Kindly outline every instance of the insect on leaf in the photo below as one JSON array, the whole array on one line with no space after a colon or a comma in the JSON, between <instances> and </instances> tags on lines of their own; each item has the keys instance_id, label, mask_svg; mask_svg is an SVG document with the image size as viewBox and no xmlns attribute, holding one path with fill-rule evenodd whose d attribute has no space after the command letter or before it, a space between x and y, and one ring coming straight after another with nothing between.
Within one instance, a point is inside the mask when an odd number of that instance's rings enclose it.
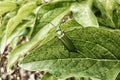
<instances>
[{"instance_id":1,"label":"insect on leaf","mask_svg":"<svg viewBox=\"0 0 120 80\"><path fill-rule=\"evenodd\" d=\"M95 28L91 27L83 28L74 27L71 31L66 32L66 36L67 34L73 42L78 51L78 53L69 52L68 50L64 48L63 44L56 38L55 38L51 40L47 43L36 49L31 52L30 53L19 65L19 66L28 70L39 71L43 71L48 72L54 75L59 78L64 79L62 78L67 78L71 76L75 76L76 77L80 76L82 77L86 76L87 77L91 77L100 79L105 80L115 80L116 77L119 72L119 68L120 64L119 62L120 56L119 54L120 50L120 42L119 44L120 39L120 35L115 33L114 31L105 29L103 28Z\"/></svg>"},{"instance_id":2,"label":"insect on leaf","mask_svg":"<svg viewBox=\"0 0 120 80\"><path fill-rule=\"evenodd\" d=\"M18 59L19 57L25 54L32 49L36 47L36 44L38 46L39 45L40 46L44 44L48 41L52 39L55 35L55 30L54 26L53 26L47 22L48 23L44 24L40 29L38 25L40 24L38 24L34 25L37 27L38 27L37 33L34 33L34 30L33 33L34 34L36 34L34 36L32 35L33 38L28 42L22 45L20 45L14 49L10 55L9 59L8 62L9 60L8 64L8 68L10 68L13 64L14 66L14 64ZM52 17L51 23L55 24L55 25L59 24L63 17L67 14L68 14L69 11L67 7L66 10L63 12L58 12L58 14L56 16ZM59 8L59 10L63 10L63 8Z\"/></svg>"}]
</instances>

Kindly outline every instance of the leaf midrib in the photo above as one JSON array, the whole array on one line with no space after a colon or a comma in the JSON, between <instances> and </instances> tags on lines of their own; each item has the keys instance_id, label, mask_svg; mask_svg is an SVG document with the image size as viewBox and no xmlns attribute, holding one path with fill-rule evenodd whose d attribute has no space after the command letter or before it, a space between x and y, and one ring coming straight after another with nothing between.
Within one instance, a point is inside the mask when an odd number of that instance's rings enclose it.
<instances>
[{"instance_id":1,"label":"leaf midrib","mask_svg":"<svg viewBox=\"0 0 120 80\"><path fill-rule=\"evenodd\" d=\"M25 62L19 64L21 64L34 63L36 62L49 61L62 60L66 60L64 61L69 60L76 59L74 60L85 59L97 61L112 61L117 62L115 61L120 61L120 60L116 60L108 59L99 59L87 58L65 58L61 59L51 59L41 60L28 62L23 63Z\"/></svg>"}]
</instances>

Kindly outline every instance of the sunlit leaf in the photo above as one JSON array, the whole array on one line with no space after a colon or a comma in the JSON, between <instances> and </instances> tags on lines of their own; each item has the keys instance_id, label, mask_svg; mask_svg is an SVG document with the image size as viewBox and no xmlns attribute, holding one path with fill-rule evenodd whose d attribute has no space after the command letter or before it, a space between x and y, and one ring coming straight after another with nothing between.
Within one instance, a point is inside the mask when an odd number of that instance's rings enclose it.
<instances>
[{"instance_id":1,"label":"sunlit leaf","mask_svg":"<svg viewBox=\"0 0 120 80\"><path fill-rule=\"evenodd\" d=\"M102 14L96 17L98 17L98 21L101 22L99 23L108 27L115 28L116 27L114 21L113 23L113 18L112 18L114 14L113 15L113 10L114 10L116 5L114 4L116 4L115 1L116 0L94 0L94 5L100 10L99 14ZM102 18L101 19L101 17L102 17Z\"/></svg>"},{"instance_id":2,"label":"sunlit leaf","mask_svg":"<svg viewBox=\"0 0 120 80\"><path fill-rule=\"evenodd\" d=\"M99 27L97 20L97 19L92 11L90 4L92 4L92 2L87 3L89 2L86 1L82 1L84 2L72 4L74 5L72 6L71 9L73 13L73 16L78 23L85 27L90 26ZM89 1L90 0L88 0L88 1ZM92 1L93 0L91 0L91 1Z\"/></svg>"},{"instance_id":3,"label":"sunlit leaf","mask_svg":"<svg viewBox=\"0 0 120 80\"><path fill-rule=\"evenodd\" d=\"M0 1L0 17L4 14L17 8L17 3L12 1Z\"/></svg>"},{"instance_id":4,"label":"sunlit leaf","mask_svg":"<svg viewBox=\"0 0 120 80\"><path fill-rule=\"evenodd\" d=\"M15 29L22 21L25 17L27 17L31 12L32 14L32 12L37 6L35 2L29 2L31 3L27 3L19 9L17 15L10 19L7 24L6 27L6 31L4 36L2 40L1 47L1 51L0 49L1 53L3 53L6 46L6 45L8 38L8 36L9 38L11 34Z\"/></svg>"},{"instance_id":5,"label":"sunlit leaf","mask_svg":"<svg viewBox=\"0 0 120 80\"><path fill-rule=\"evenodd\" d=\"M6 32L6 37L8 38L9 37L11 33L21 21L31 13L32 13L32 12L36 7L36 3L35 2L31 2L29 3L28 3L20 8L17 14L17 15L10 19L7 25Z\"/></svg>"}]
</instances>

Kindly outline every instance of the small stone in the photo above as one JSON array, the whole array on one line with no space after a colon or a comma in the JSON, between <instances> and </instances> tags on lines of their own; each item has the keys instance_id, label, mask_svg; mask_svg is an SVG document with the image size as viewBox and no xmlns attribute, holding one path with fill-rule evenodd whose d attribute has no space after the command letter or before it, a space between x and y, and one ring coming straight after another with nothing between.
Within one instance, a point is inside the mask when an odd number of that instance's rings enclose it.
<instances>
[{"instance_id":1,"label":"small stone","mask_svg":"<svg viewBox=\"0 0 120 80\"><path fill-rule=\"evenodd\" d=\"M35 74L31 74L28 80L35 80Z\"/></svg>"},{"instance_id":2,"label":"small stone","mask_svg":"<svg viewBox=\"0 0 120 80\"><path fill-rule=\"evenodd\" d=\"M4 67L0 68L1 73L4 73L4 68L2 68Z\"/></svg>"}]
</instances>

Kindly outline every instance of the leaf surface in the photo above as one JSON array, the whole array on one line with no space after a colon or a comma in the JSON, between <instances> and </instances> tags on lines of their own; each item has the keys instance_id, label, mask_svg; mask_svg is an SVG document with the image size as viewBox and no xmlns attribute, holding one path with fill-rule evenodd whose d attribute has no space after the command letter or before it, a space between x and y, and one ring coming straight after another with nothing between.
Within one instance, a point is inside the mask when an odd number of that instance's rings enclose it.
<instances>
[{"instance_id":1,"label":"leaf surface","mask_svg":"<svg viewBox=\"0 0 120 80\"><path fill-rule=\"evenodd\" d=\"M119 65L120 54L119 56L120 48L120 42L119 44L120 39L120 35L115 33L114 31L105 29L103 28L92 28L87 27L89 28L74 28L70 31L66 33L70 38L73 42L78 51L78 53L68 52L70 51L66 50L62 43L56 38L53 39L44 45L32 51L19 65L19 66L28 70L41 71L45 71L50 73L60 78L66 78L72 76L77 76L75 77L81 76L85 77L83 76L98 78L104 80L115 80L116 77L119 72Z\"/></svg>"},{"instance_id":2,"label":"leaf surface","mask_svg":"<svg viewBox=\"0 0 120 80\"><path fill-rule=\"evenodd\" d=\"M97 8L98 9L101 11L97 13L101 14L97 16L98 18L99 23L103 25L111 28L115 28L116 27L114 22L113 21L113 14L114 16L113 12L115 8L116 5L115 0L94 0L94 4ZM110 5L111 5L111 6L110 7Z\"/></svg>"},{"instance_id":3,"label":"leaf surface","mask_svg":"<svg viewBox=\"0 0 120 80\"><path fill-rule=\"evenodd\" d=\"M17 3L12 1L0 1L0 17L4 14L17 8Z\"/></svg>"},{"instance_id":4,"label":"leaf surface","mask_svg":"<svg viewBox=\"0 0 120 80\"><path fill-rule=\"evenodd\" d=\"M6 25L10 18L12 18L16 13L16 11L14 11L12 12L6 13L5 15L1 17L0 30L0 35L1 33L0 38L0 52L3 53L3 51L6 45L4 44L6 44L5 41L6 43L5 39L2 38L5 38Z\"/></svg>"},{"instance_id":5,"label":"leaf surface","mask_svg":"<svg viewBox=\"0 0 120 80\"><path fill-rule=\"evenodd\" d=\"M42 28L47 25L51 22L52 22L53 19L59 15L66 11L67 12L69 13L70 12L69 9L72 3L72 2L76 2L71 0L69 1L60 1L62 0L59 1L51 2L43 5L39 10L38 14L37 15L36 25L33 31L32 37L34 37L40 30ZM60 23L61 20L56 21L58 20L55 21ZM54 25L57 25L59 24L55 24L55 23L54 21ZM64 16L68 14L66 12L66 14Z\"/></svg>"},{"instance_id":6,"label":"leaf surface","mask_svg":"<svg viewBox=\"0 0 120 80\"><path fill-rule=\"evenodd\" d=\"M35 2L31 2L29 3L28 3L21 7L18 11L17 15L10 19L7 25L6 32L6 37L8 38L11 34L12 32L22 20L26 17L31 13L32 13L32 12L37 6Z\"/></svg>"},{"instance_id":7,"label":"leaf surface","mask_svg":"<svg viewBox=\"0 0 120 80\"><path fill-rule=\"evenodd\" d=\"M17 60L20 56L22 56L32 49L36 47L36 45L40 44L38 45L40 46L44 44L48 41L52 39L55 35L55 27L50 24L48 22L42 26L39 26L39 24L35 24L35 27L37 27L37 30L34 34L35 29L33 32L32 37L30 41L22 45L17 46L16 49L14 49L10 55L9 61L8 64L8 68L10 68ZM57 10L56 8L57 12L58 11L58 13L56 12L57 15L51 18L48 19L52 20L50 22L56 25L58 25L64 16L69 13L69 9L68 8L64 8L64 10L66 11L61 12L59 11L58 10L63 10L63 8L60 8ZM50 13L46 14L49 15L49 14Z\"/></svg>"},{"instance_id":8,"label":"leaf surface","mask_svg":"<svg viewBox=\"0 0 120 80\"><path fill-rule=\"evenodd\" d=\"M78 23L85 27L90 26L99 27L96 16L94 14L92 11L91 7L92 1L93 0L86 0L88 1L83 1L80 3L76 3L72 5L71 9L73 13L73 16Z\"/></svg>"},{"instance_id":9,"label":"leaf surface","mask_svg":"<svg viewBox=\"0 0 120 80\"><path fill-rule=\"evenodd\" d=\"M2 40L1 47L1 51L0 49L1 53L3 53L6 46L7 41L10 36L17 26L21 23L23 19L29 15L31 12L32 14L32 12L37 6L35 2L29 2L31 3L27 3L21 7L18 11L17 15L10 19L7 24L6 27L5 35L4 36Z\"/></svg>"},{"instance_id":10,"label":"leaf surface","mask_svg":"<svg viewBox=\"0 0 120 80\"><path fill-rule=\"evenodd\" d=\"M39 47L40 46L44 44L55 36L55 30L54 26L53 26L49 23L54 23L52 24L57 25L61 22L62 18L70 12L69 9L68 5L69 7L71 3L67 1L68 2L63 3L59 1L58 2L50 3L49 5L49 3L42 6L42 8L40 8L37 14L37 17L34 29L33 30L33 31L30 41L22 45L17 46L16 49L14 49L10 55L9 61L8 64L8 68L10 68L17 60L20 56L22 56L32 49L35 48L39 43ZM57 4L63 4L63 6L57 6L59 7L54 6ZM68 4L67 6L64 4Z\"/></svg>"}]
</instances>

